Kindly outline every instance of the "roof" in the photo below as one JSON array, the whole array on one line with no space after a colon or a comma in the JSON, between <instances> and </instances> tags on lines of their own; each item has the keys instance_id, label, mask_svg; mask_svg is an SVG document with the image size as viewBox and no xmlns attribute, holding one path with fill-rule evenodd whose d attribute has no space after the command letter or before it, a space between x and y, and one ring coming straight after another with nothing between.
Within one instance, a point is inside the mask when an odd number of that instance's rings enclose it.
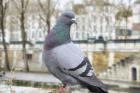
<instances>
[{"instance_id":1,"label":"roof","mask_svg":"<svg viewBox=\"0 0 140 93\"><path fill-rule=\"evenodd\" d=\"M6 44L19 44L17 45L22 44L22 41L11 41L8 43L6 41ZM28 41L26 41L26 44L32 45L32 43ZM3 44L2 40L1 42L0 40L0 45Z\"/></svg>"},{"instance_id":2,"label":"roof","mask_svg":"<svg viewBox=\"0 0 140 93\"><path fill-rule=\"evenodd\" d=\"M116 39L114 40L105 41L103 40L74 40L73 42L77 44L80 44L84 43L88 44L99 43L105 43L109 42L120 43L140 43L140 39Z\"/></svg>"}]
</instances>

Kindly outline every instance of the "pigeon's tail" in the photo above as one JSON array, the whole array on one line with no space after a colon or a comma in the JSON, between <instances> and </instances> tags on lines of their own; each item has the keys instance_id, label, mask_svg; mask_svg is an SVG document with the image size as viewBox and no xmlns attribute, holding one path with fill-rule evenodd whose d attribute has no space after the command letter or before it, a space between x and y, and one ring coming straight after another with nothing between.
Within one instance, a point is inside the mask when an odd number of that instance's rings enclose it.
<instances>
[{"instance_id":1,"label":"pigeon's tail","mask_svg":"<svg viewBox=\"0 0 140 93\"><path fill-rule=\"evenodd\" d=\"M92 93L108 93L108 89L106 85L99 79L93 74L92 76L88 76L84 77L79 75L76 75L72 73L67 72L64 70L61 71L67 74L76 79L79 83L81 85L84 87L87 87L85 88L90 89L88 90Z\"/></svg>"},{"instance_id":2,"label":"pigeon's tail","mask_svg":"<svg viewBox=\"0 0 140 93\"><path fill-rule=\"evenodd\" d=\"M77 77L73 75L74 78L78 80L81 84L81 85L85 87L92 93L108 93L108 90L105 84L102 83L96 76L92 77L87 78L89 77L85 78L87 77Z\"/></svg>"},{"instance_id":3,"label":"pigeon's tail","mask_svg":"<svg viewBox=\"0 0 140 93\"><path fill-rule=\"evenodd\" d=\"M85 85L85 88L86 86L88 90L92 93L108 93L108 92L98 87L87 84L83 84Z\"/></svg>"}]
</instances>

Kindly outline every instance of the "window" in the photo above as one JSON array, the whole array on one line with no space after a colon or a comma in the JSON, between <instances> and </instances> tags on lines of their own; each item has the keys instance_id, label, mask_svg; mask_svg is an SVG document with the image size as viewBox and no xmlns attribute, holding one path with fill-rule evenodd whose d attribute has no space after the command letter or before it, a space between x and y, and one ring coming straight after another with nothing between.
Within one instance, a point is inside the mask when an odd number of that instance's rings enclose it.
<instances>
[{"instance_id":1,"label":"window","mask_svg":"<svg viewBox=\"0 0 140 93\"><path fill-rule=\"evenodd\" d=\"M19 32L12 32L11 35L10 40L13 41L19 41L20 37L19 39L20 35L19 37Z\"/></svg>"},{"instance_id":2,"label":"window","mask_svg":"<svg viewBox=\"0 0 140 93\"><path fill-rule=\"evenodd\" d=\"M76 40L79 36L79 33L77 31L76 34Z\"/></svg>"},{"instance_id":3,"label":"window","mask_svg":"<svg viewBox=\"0 0 140 93\"><path fill-rule=\"evenodd\" d=\"M131 73L132 76L132 80L135 81L137 80L137 68L136 67L132 67L131 70L132 75Z\"/></svg>"}]
</instances>

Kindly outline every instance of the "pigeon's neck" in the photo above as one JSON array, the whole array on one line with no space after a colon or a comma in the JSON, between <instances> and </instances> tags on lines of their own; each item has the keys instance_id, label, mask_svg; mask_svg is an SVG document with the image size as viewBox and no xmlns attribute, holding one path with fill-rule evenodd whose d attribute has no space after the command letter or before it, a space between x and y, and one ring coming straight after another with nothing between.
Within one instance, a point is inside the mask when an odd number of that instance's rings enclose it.
<instances>
[{"instance_id":1,"label":"pigeon's neck","mask_svg":"<svg viewBox=\"0 0 140 93\"><path fill-rule=\"evenodd\" d=\"M56 38L57 38L59 43L63 44L64 43L70 42L71 41L70 32L70 26L66 25L62 23L57 24L54 28L56 30L54 30L56 34Z\"/></svg>"},{"instance_id":2,"label":"pigeon's neck","mask_svg":"<svg viewBox=\"0 0 140 93\"><path fill-rule=\"evenodd\" d=\"M53 29L48 35L45 42L45 49L51 49L60 45L61 45L71 42L70 31L70 26L64 25L66 24L58 23L60 24L56 24Z\"/></svg>"}]
</instances>

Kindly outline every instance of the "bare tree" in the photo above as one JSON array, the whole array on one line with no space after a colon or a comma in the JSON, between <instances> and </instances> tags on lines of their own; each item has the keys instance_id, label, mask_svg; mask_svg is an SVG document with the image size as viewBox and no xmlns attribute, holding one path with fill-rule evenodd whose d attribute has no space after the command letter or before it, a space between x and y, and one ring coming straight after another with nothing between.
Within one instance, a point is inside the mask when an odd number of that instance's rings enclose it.
<instances>
[{"instance_id":1,"label":"bare tree","mask_svg":"<svg viewBox=\"0 0 140 93\"><path fill-rule=\"evenodd\" d=\"M130 5L131 0L129 0L128 4L129 2L128 6L124 4L121 2L121 6L117 7L116 7L118 11L117 12L115 16L116 19L119 23L120 25L120 22L124 19L126 24L125 27L125 35L124 33L125 37L125 40L127 38L127 34L128 24L128 18L132 16L133 14L132 15L131 3ZM120 28L121 27L117 28L120 29Z\"/></svg>"},{"instance_id":2,"label":"bare tree","mask_svg":"<svg viewBox=\"0 0 140 93\"><path fill-rule=\"evenodd\" d=\"M6 16L6 12L8 8L9 1L5 2L4 1L6 0L0 0L0 25L2 36L2 40L4 49L5 57L5 62L6 68L9 72L10 70L10 68L8 55L8 51L5 38L6 37L5 34L5 27L6 19L5 21Z\"/></svg>"},{"instance_id":3,"label":"bare tree","mask_svg":"<svg viewBox=\"0 0 140 93\"><path fill-rule=\"evenodd\" d=\"M26 13L27 13L29 2L31 0L13 0L13 2L20 16L19 18L20 22L20 26L22 38L22 43L23 51L22 49L23 53L23 58L25 65L25 70L28 71L29 71L28 61L26 57L26 52L27 52L26 48L27 40L27 34L25 28Z\"/></svg>"},{"instance_id":4,"label":"bare tree","mask_svg":"<svg viewBox=\"0 0 140 93\"><path fill-rule=\"evenodd\" d=\"M57 3L58 5L59 0L55 0L57 1L55 2L52 0L45 0L41 1L43 0L38 0L38 2L40 9L43 14L44 15L40 15L41 19L46 23L47 29L47 33L49 33L51 28L51 19L52 15L57 11L55 10Z\"/></svg>"}]
</instances>

